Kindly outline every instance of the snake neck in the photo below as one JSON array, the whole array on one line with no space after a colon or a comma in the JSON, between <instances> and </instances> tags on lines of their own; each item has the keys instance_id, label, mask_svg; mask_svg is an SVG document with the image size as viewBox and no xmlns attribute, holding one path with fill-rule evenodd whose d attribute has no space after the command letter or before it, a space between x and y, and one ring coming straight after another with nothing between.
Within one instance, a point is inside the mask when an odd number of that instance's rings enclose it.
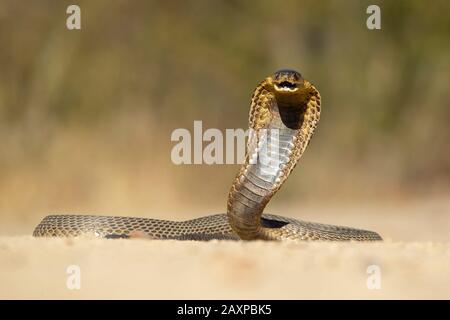
<instances>
[{"instance_id":1,"label":"snake neck","mask_svg":"<svg viewBox=\"0 0 450 320\"><path fill-rule=\"evenodd\" d=\"M254 134L259 137L257 147L250 151L243 166L239 172L229 194L227 211L230 223L234 231L243 239L249 240L254 239L261 239L270 240L261 223L261 216L266 206L276 191L280 188L292 166L294 165L292 147L295 143L295 131L287 128L280 130L277 128L259 129Z\"/></svg>"},{"instance_id":2,"label":"snake neck","mask_svg":"<svg viewBox=\"0 0 450 320\"><path fill-rule=\"evenodd\" d=\"M269 91L261 89L265 84L261 84L255 91L250 114L250 131L245 161L237 175L229 193L227 207L227 213L230 225L240 238L246 240L262 239L267 240L278 240L279 234L272 229L282 227L282 223L260 219L265 207L287 178L295 166L309 142L319 118L320 108L320 97L314 87L312 87L317 95L311 95L305 100L304 95L294 100L291 96L287 99L281 99ZM252 123L252 119L261 118L259 113L263 113L266 120L263 126Z\"/></svg>"}]
</instances>

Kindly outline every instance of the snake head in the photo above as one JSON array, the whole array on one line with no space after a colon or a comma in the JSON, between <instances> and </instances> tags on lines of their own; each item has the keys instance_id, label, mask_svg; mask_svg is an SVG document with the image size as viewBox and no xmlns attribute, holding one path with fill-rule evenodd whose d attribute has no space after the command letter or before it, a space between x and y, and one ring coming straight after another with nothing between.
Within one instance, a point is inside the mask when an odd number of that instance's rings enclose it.
<instances>
[{"instance_id":1,"label":"snake head","mask_svg":"<svg viewBox=\"0 0 450 320\"><path fill-rule=\"evenodd\" d=\"M304 110L312 96L318 95L317 91L312 84L305 80L299 72L292 70L284 69L276 72L272 75L266 78L263 84L265 89L273 95L279 107L284 108L297 107L295 108Z\"/></svg>"},{"instance_id":2,"label":"snake head","mask_svg":"<svg viewBox=\"0 0 450 320\"><path fill-rule=\"evenodd\" d=\"M267 85L266 89L275 94L294 94L304 87L304 80L300 73L293 70L284 69L276 72L271 76L266 79Z\"/></svg>"}]
</instances>

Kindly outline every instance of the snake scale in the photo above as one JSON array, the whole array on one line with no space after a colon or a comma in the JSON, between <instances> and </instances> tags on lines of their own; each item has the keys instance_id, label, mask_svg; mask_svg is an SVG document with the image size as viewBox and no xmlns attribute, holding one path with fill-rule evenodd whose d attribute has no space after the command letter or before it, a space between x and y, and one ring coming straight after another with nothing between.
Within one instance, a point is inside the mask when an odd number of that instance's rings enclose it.
<instances>
[{"instance_id":1,"label":"snake scale","mask_svg":"<svg viewBox=\"0 0 450 320\"><path fill-rule=\"evenodd\" d=\"M344 227L308 222L275 215L263 214L264 208L289 176L308 145L320 118L321 108L321 99L318 90L298 72L291 70L280 70L263 80L256 88L252 96L249 121L249 135L245 160L235 179L228 196L227 207L227 214L218 214L185 221L172 221L130 217L80 215L52 215L45 217L35 229L33 235L37 237L45 236L68 237L87 235L104 238L126 238L138 235L153 239L206 240L216 239L251 240L320 240L343 241L349 240L364 241L382 240L376 232Z\"/></svg>"}]
</instances>

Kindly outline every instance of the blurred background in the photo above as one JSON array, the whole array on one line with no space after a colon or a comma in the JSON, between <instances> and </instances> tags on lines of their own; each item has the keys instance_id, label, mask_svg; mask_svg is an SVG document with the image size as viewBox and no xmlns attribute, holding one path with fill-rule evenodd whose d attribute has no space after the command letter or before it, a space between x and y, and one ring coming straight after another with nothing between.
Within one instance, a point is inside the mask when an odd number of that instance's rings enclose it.
<instances>
[{"instance_id":1,"label":"blurred background","mask_svg":"<svg viewBox=\"0 0 450 320\"><path fill-rule=\"evenodd\" d=\"M174 165L170 159L172 130L179 128L193 129L193 120L203 120L203 128L246 128L251 94L258 82L281 67L297 69L321 91L323 109L318 131L296 170L270 205L270 212L320 220L309 207L320 206L338 222L347 205L370 206L414 204L421 201L446 201L450 193L450 91L450 1L400 1L223 1L76 1L81 8L81 30L67 31L66 24L68 1L26 1L0 0L0 7L0 203L0 234L30 233L43 216L50 213L94 213L184 219L216 212L225 212L226 197L239 165ZM381 30L368 30L366 9L371 3L381 6ZM380 221L379 210L357 210L354 215L364 225L376 226ZM430 212L422 211L423 219L429 219Z\"/></svg>"}]
</instances>

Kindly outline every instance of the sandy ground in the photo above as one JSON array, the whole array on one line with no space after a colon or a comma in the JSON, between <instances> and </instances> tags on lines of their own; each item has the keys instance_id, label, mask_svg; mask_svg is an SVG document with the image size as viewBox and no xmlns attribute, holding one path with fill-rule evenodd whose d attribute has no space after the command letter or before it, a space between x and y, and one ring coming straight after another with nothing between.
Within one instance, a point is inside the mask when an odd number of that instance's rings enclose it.
<instances>
[{"instance_id":1,"label":"sandy ground","mask_svg":"<svg viewBox=\"0 0 450 320\"><path fill-rule=\"evenodd\" d=\"M330 208L308 210L309 215L301 217L318 221L351 225L379 231L386 240L381 243L366 244L356 243L283 243L222 241L200 242L155 241L136 239L128 240L70 239L35 239L28 235L0 236L0 298L60 298L79 299L83 298L168 299L288 299L337 298L349 299L358 298L381 299L450 298L450 209L448 200L432 201L379 206L341 208L330 215ZM68 289L67 282L74 285L74 274L67 274L67 268L74 265L79 267L80 289Z\"/></svg>"}]
</instances>

